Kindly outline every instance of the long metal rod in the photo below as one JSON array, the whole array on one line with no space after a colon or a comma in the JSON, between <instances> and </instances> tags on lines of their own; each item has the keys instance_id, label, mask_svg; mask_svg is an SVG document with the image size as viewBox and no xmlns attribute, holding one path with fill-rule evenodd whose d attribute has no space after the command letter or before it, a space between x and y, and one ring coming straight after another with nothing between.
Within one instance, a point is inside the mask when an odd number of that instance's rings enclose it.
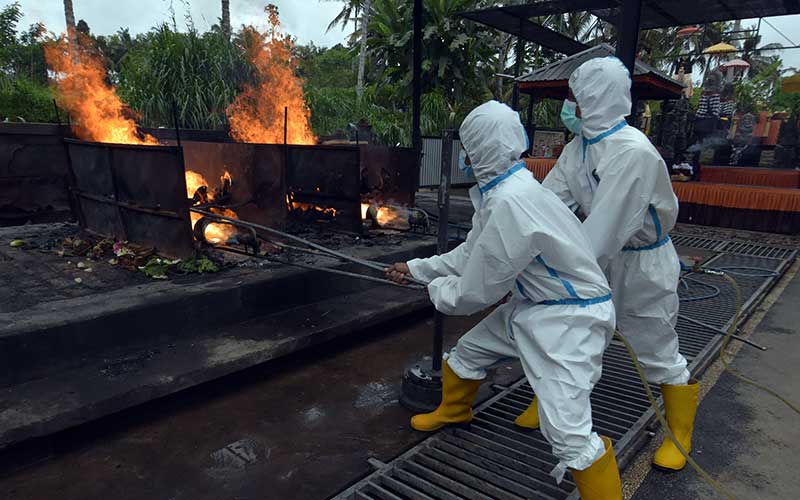
<instances>
[{"instance_id":1,"label":"long metal rod","mask_svg":"<svg viewBox=\"0 0 800 500\"><path fill-rule=\"evenodd\" d=\"M330 258L340 258L330 254L309 248L305 248L262 238L269 243L284 249L292 250L319 256ZM371 264L375 267L370 266L376 270L384 270L389 264L376 261L362 260L365 263Z\"/></svg>"},{"instance_id":2,"label":"long metal rod","mask_svg":"<svg viewBox=\"0 0 800 500\"><path fill-rule=\"evenodd\" d=\"M679 314L679 318L680 318L713 331L717 334L722 335L726 335L729 333L724 330L713 326L706 323L684 315ZM731 338L746 344L763 351L767 351L767 348L747 339L737 335L730 335Z\"/></svg>"},{"instance_id":3,"label":"long metal rod","mask_svg":"<svg viewBox=\"0 0 800 500\"><path fill-rule=\"evenodd\" d=\"M390 280L331 268L309 264L298 263L270 257L262 254L254 254L231 247L222 245L212 245L217 249L250 257L256 257L276 263L312 270L330 273L358 279L370 281L382 284L415 290L423 290L424 286L409 284L400 284Z\"/></svg>"},{"instance_id":4,"label":"long metal rod","mask_svg":"<svg viewBox=\"0 0 800 500\"><path fill-rule=\"evenodd\" d=\"M386 265L381 265L336 251L302 238L265 226L242 220L234 219L207 211L193 208L189 210L209 218L225 222L231 225L236 226L263 231L272 235L306 245L320 251L350 262L374 269L382 272L386 270ZM427 284L410 276L405 279L416 284L425 286Z\"/></svg>"}]
</instances>

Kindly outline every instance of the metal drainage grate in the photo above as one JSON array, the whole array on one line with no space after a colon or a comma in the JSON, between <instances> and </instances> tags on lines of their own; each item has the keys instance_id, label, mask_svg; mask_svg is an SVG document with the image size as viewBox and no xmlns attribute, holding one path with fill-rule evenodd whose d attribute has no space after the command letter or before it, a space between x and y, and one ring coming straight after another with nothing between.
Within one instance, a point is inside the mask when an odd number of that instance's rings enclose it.
<instances>
[{"instance_id":1,"label":"metal drainage grate","mask_svg":"<svg viewBox=\"0 0 800 500\"><path fill-rule=\"evenodd\" d=\"M674 245L734 254L783 259L792 257L796 251L791 248L787 248L769 245L746 242L734 242L710 238L681 234L679 233L670 235Z\"/></svg>"},{"instance_id":2,"label":"metal drainage grate","mask_svg":"<svg viewBox=\"0 0 800 500\"><path fill-rule=\"evenodd\" d=\"M336 496L335 500L367 499L372 500L420 499L425 500L495 499L504 500L536 499L557 500L579 498L569 473L559 486L549 474L557 462L540 431L527 431L516 428L512 421L527 407L534 395L526 380L522 379L479 406L470 427L448 429L434 435ZM625 348L615 340L604 353L603 375L591 395L592 413L596 431L612 439L620 468L624 468L647 438L645 430L654 420L654 414ZM713 329L725 329L734 316L734 294L731 285L719 276L703 275L694 277L720 289L719 296L708 300L682 303L681 314L677 327L682 353L689 359L691 372L697 376L703 371L719 348L722 338ZM708 264L713 267L756 267L782 273L788 266L790 260L739 255L723 254L710 259ZM778 278L761 276L736 276L748 311ZM681 293L705 295L709 292L690 289ZM704 322L708 327L690 321Z\"/></svg>"}]
</instances>

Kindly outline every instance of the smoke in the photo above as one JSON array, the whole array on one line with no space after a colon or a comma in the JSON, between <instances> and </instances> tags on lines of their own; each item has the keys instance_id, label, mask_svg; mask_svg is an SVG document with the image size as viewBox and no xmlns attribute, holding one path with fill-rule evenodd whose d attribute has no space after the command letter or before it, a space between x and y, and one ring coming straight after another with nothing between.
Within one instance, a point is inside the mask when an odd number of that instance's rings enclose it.
<instances>
[{"instance_id":1,"label":"smoke","mask_svg":"<svg viewBox=\"0 0 800 500\"><path fill-rule=\"evenodd\" d=\"M710 149L715 149L724 146L728 144L727 138L723 135L712 135L702 139L701 141L694 144L687 149L687 153L698 153Z\"/></svg>"}]
</instances>

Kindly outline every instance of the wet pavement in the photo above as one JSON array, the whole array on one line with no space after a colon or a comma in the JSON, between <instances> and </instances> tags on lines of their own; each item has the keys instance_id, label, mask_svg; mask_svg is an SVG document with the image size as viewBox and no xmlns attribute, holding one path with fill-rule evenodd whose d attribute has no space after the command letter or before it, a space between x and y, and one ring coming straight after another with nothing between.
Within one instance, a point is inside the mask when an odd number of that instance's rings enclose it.
<instances>
[{"instance_id":1,"label":"wet pavement","mask_svg":"<svg viewBox=\"0 0 800 500\"><path fill-rule=\"evenodd\" d=\"M772 396L739 380L726 371L699 405L693 442L693 455L698 463L738 499L779 500L800 498L800 454L800 416ZM800 399L800 373L797 369L800 350L799 337L800 311L797 306L800 296L800 276L796 275L756 328L752 340L770 348L764 352L749 348L741 348L732 364L734 369L781 394L796 405ZM696 500L723 497L713 491L694 470L688 468L678 473L650 471L632 500Z\"/></svg>"},{"instance_id":2,"label":"wet pavement","mask_svg":"<svg viewBox=\"0 0 800 500\"><path fill-rule=\"evenodd\" d=\"M360 339L331 343L259 368L225 378L58 435L6 455L0 462L5 471L0 478L0 497L11 499L115 500L140 499L320 499L329 497L371 471L367 458L387 461L425 437L408 428L410 413L397 403L403 367L430 352L432 324L429 313L420 313L368 331ZM480 318L447 318L446 345L450 345ZM520 377L516 368L502 367L492 376L500 383L508 383ZM21 467L22 459L32 464Z\"/></svg>"}]
</instances>

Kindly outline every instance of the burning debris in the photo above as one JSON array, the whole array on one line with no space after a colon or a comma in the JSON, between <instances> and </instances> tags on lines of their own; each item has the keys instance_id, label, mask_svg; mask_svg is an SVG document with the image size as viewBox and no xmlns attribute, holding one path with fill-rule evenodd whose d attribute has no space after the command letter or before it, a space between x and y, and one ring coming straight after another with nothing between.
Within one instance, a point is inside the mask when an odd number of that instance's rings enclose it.
<instances>
[{"instance_id":1,"label":"burning debris","mask_svg":"<svg viewBox=\"0 0 800 500\"><path fill-rule=\"evenodd\" d=\"M220 184L213 192L209 192L209 184L201 174L191 170L186 170L186 179L187 195L193 207L207 208L214 213L235 219L239 219L235 211L224 207L230 200L230 192L233 181L230 173L226 170L220 178ZM203 224L200 240L213 244L224 243L235 237L238 232L236 228L228 224L208 222ZM202 218L198 213L190 212L191 223L196 232L199 230L198 223Z\"/></svg>"},{"instance_id":2,"label":"burning debris","mask_svg":"<svg viewBox=\"0 0 800 500\"><path fill-rule=\"evenodd\" d=\"M255 69L257 83L245 87L229 107L230 135L237 143L181 141L182 150L158 142L154 137L139 132L133 115L107 81L101 54L85 38L74 48L61 39L47 47L47 61L54 73L53 85L60 103L73 118L75 137L95 144L68 140L81 225L100 234L156 248L169 258L137 255L135 267L160 278L177 265L175 257L187 258L200 247L237 251L253 257L281 251L285 256L291 248L266 239L241 221L276 228L284 227L288 217L303 224L325 222L327 227L357 235L368 229L414 230L428 220L406 205L412 205L416 183L416 154L411 150L373 146L318 146L310 125L310 112L303 95L303 80L297 76L291 38L281 33L276 7L267 7L268 28L264 34L251 27L243 29L243 45ZM191 232L186 231L185 220L190 220ZM117 254L114 260L130 260ZM156 175L163 181L156 188Z\"/></svg>"}]
</instances>

